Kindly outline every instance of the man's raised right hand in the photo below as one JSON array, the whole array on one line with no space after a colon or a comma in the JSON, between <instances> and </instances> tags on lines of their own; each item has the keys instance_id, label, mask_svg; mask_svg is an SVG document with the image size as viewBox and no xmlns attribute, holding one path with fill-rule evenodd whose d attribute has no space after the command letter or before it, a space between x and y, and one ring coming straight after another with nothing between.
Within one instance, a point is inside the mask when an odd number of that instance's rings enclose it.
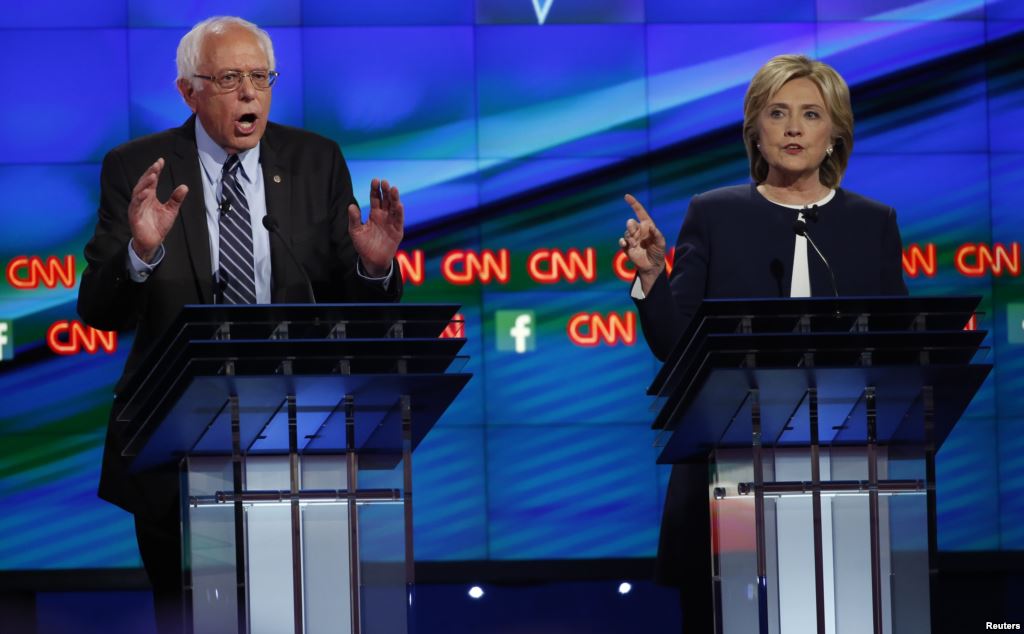
<instances>
[{"instance_id":1,"label":"man's raised right hand","mask_svg":"<svg viewBox=\"0 0 1024 634\"><path fill-rule=\"evenodd\" d=\"M159 158L140 178L133 190L128 215L133 241L133 249L144 262L151 262L177 217L181 205L189 191L187 185L179 185L171 194L168 200L162 204L158 199L156 192L159 175L165 164L164 158Z\"/></svg>"}]
</instances>

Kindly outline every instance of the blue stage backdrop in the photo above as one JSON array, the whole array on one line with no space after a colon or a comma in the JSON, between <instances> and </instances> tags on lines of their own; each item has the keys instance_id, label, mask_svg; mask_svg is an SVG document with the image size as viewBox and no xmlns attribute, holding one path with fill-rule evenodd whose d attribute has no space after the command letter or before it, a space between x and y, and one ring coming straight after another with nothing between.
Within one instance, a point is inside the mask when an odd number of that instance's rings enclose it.
<instances>
[{"instance_id":1,"label":"blue stage backdrop","mask_svg":"<svg viewBox=\"0 0 1024 634\"><path fill-rule=\"evenodd\" d=\"M407 237L401 257L409 301L461 303L473 381L416 454L416 552L421 561L627 557L653 556L667 472L656 461L645 387L657 369L638 330L616 241L630 212L620 198L629 191L645 202L667 235L674 236L692 194L748 179L740 132L742 94L755 69L776 53L804 53L834 64L851 84L857 118L855 149L845 186L896 206L905 242L905 270L914 295L980 294L996 371L938 456L939 540L943 550L1024 549L1024 320L1020 246L1024 228L1024 6L1019 0L714 0L394 0L362 3L327 0L209 0L182 4L157 0L15 2L0 14L0 50L7 96L0 105L0 256L7 278L0 286L0 570L135 566L138 562L129 515L95 498L107 409L132 333L95 333L78 325L74 306L84 247L95 221L100 160L117 143L183 122L189 113L173 88L175 43L193 23L213 13L236 13L269 28L279 59L272 118L337 139L347 157L362 203L371 177L386 176L399 186L407 203ZM517 354L508 329L525 312L534 317L526 351Z\"/></svg>"}]
</instances>

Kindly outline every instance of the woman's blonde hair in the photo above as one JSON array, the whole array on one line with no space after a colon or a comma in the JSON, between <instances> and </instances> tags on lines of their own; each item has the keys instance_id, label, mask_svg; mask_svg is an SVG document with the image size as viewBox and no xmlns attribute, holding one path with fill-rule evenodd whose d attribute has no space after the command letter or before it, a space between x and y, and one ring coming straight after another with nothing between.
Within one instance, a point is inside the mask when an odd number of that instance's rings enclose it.
<instances>
[{"instance_id":1,"label":"woman's blonde hair","mask_svg":"<svg viewBox=\"0 0 1024 634\"><path fill-rule=\"evenodd\" d=\"M815 84L821 93L833 127L832 152L820 165L819 179L822 184L830 188L838 187L847 167L853 144L853 117L848 86L838 72L830 66L802 55L781 55L773 58L760 68L751 81L744 100L744 113L743 134L750 167L750 175L756 183L761 183L768 177L769 165L757 148L758 138L758 118L772 97L789 81L800 78L807 78Z\"/></svg>"}]
</instances>

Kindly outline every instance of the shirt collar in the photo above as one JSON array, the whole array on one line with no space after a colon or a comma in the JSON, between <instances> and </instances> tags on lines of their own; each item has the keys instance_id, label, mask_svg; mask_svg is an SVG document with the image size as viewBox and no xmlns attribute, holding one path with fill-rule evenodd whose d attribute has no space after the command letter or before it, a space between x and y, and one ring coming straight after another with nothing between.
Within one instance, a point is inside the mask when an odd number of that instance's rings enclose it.
<instances>
[{"instance_id":1,"label":"shirt collar","mask_svg":"<svg viewBox=\"0 0 1024 634\"><path fill-rule=\"evenodd\" d=\"M758 192L761 196L765 200L775 205L791 209L802 210L811 207L822 207L831 201L835 197L837 190L832 188L823 198L815 202L807 204L790 204L782 203L769 199L765 195Z\"/></svg>"},{"instance_id":2,"label":"shirt collar","mask_svg":"<svg viewBox=\"0 0 1024 634\"><path fill-rule=\"evenodd\" d=\"M202 125L197 116L195 120L196 141L200 161L209 183L216 183L220 179L224 164L227 160L228 156L227 152L222 148L211 138ZM243 178L250 183L254 182L254 177L259 166L260 152L260 143L253 148L239 153L240 169Z\"/></svg>"}]
</instances>

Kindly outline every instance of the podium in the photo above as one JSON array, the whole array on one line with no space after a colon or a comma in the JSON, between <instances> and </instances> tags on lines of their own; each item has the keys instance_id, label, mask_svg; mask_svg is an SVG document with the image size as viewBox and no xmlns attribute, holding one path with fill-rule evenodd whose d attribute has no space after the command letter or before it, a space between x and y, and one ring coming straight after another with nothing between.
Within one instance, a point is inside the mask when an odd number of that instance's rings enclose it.
<instances>
[{"instance_id":1,"label":"podium","mask_svg":"<svg viewBox=\"0 0 1024 634\"><path fill-rule=\"evenodd\" d=\"M354 634L407 632L414 580L412 526L412 453L471 377L462 372L466 359L458 354L466 340L441 336L456 314L457 306L395 304L186 306L126 389L119 418L128 426L130 439L124 451L134 471L177 465L180 476L185 621L196 634L341 632Z\"/></svg>"},{"instance_id":2,"label":"podium","mask_svg":"<svg viewBox=\"0 0 1024 634\"><path fill-rule=\"evenodd\" d=\"M654 425L663 448L657 462L671 464L700 458L708 460L713 592L718 634L842 634L930 632L936 565L935 455L992 368L981 361L985 331L965 330L980 300L975 297L929 298L891 297L705 300L647 392L658 399Z\"/></svg>"}]
</instances>

